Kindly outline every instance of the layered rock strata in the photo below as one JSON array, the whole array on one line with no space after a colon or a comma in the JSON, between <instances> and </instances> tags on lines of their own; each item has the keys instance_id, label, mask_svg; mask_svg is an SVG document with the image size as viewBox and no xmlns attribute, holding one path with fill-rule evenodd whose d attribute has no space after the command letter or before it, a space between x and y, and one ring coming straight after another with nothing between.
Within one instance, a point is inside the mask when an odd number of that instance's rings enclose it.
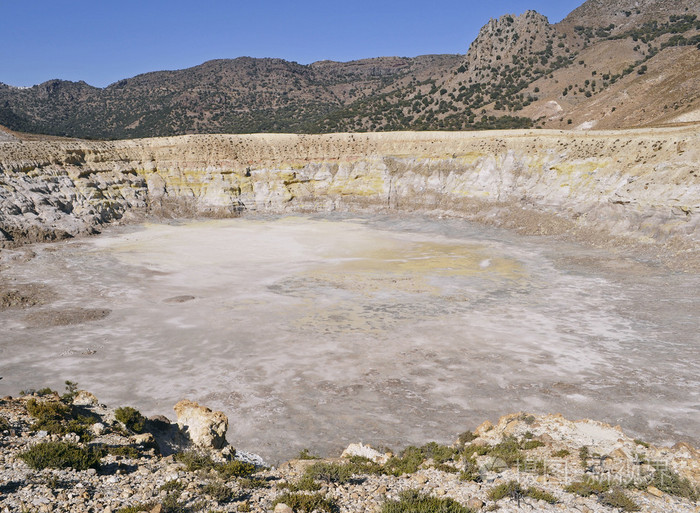
<instances>
[{"instance_id":1,"label":"layered rock strata","mask_svg":"<svg viewBox=\"0 0 700 513\"><path fill-rule=\"evenodd\" d=\"M700 131L698 125L685 128L578 133L539 130L468 133L412 133L305 135L204 135L108 142L74 141L0 143L0 239L5 245L58 239L98 231L101 224L133 219L145 213L172 216L232 216L251 211L278 213L317 210L428 211L443 215L455 215L536 234L562 234L596 243L615 241L616 245L654 248L697 266L700 204Z\"/></svg>"}]
</instances>

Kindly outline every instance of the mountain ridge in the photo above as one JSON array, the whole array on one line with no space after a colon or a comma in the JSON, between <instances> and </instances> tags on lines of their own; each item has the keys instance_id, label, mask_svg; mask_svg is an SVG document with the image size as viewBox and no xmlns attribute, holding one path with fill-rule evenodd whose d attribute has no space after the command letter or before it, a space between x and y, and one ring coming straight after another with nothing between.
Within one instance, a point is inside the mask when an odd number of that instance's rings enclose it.
<instances>
[{"instance_id":1,"label":"mountain ridge","mask_svg":"<svg viewBox=\"0 0 700 513\"><path fill-rule=\"evenodd\" d=\"M507 14L486 23L465 54L424 55L415 57L379 57L346 62L324 60L305 65L281 59L243 57L211 60L184 70L154 71L123 79L101 89L82 82L51 80L27 89L0 84L0 123L13 130L62 136L109 139L175 135L193 133L229 133L284 132L315 133L407 130L466 130L490 128L626 128L639 125L673 123L679 117L699 118L700 65L695 47L700 48L700 0L643 0L588 0L560 22L552 25L545 16L530 10L520 15ZM637 111L660 102L665 108L645 110L645 117L623 116L617 110ZM627 89L634 88L642 97L631 99ZM665 87L648 87L657 82Z\"/></svg>"}]
</instances>

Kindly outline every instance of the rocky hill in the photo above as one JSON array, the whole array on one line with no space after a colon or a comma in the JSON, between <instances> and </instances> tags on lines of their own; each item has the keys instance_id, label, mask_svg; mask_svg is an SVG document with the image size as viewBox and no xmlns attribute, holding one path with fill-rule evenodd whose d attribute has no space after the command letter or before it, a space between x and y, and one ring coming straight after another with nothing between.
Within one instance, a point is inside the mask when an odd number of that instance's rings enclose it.
<instances>
[{"instance_id":1,"label":"rocky hill","mask_svg":"<svg viewBox=\"0 0 700 513\"><path fill-rule=\"evenodd\" d=\"M153 72L122 80L100 90L83 82L49 81L25 90L0 84L0 123L14 130L74 137L112 139L199 133L297 132L309 133L405 130L464 130L494 128L618 128L688 122L700 119L700 2L696 0L588 0L560 23L552 26L545 17L531 10L519 15L506 15L488 22L464 55L430 55L413 58L386 57L343 63L325 61L304 65L277 59L241 59L211 61L187 70Z\"/></svg>"}]
</instances>

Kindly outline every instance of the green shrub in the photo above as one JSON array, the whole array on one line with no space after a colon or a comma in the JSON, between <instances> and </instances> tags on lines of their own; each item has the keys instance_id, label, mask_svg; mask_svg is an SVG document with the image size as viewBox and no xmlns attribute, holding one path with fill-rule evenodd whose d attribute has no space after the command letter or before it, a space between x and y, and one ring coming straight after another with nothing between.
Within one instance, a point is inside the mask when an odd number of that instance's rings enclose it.
<instances>
[{"instance_id":1,"label":"green shrub","mask_svg":"<svg viewBox=\"0 0 700 513\"><path fill-rule=\"evenodd\" d=\"M256 468L254 464L240 461L238 460L234 460L215 465L215 470L224 478L229 479L234 477L237 478L245 478L249 477L256 472Z\"/></svg>"},{"instance_id":2,"label":"green shrub","mask_svg":"<svg viewBox=\"0 0 700 513\"><path fill-rule=\"evenodd\" d=\"M538 440L529 440L522 443L522 449L525 450L530 450L541 447L546 445L544 443Z\"/></svg>"},{"instance_id":3,"label":"green shrub","mask_svg":"<svg viewBox=\"0 0 700 513\"><path fill-rule=\"evenodd\" d=\"M479 470L478 464L474 458L464 458L464 470L460 474L460 480L467 481L481 482L481 474Z\"/></svg>"},{"instance_id":4,"label":"green shrub","mask_svg":"<svg viewBox=\"0 0 700 513\"><path fill-rule=\"evenodd\" d=\"M510 467L516 466L520 461L524 459L521 450L519 441L513 437L507 437L497 444L491 447L488 452L489 456L501 459Z\"/></svg>"},{"instance_id":5,"label":"green shrub","mask_svg":"<svg viewBox=\"0 0 700 513\"><path fill-rule=\"evenodd\" d=\"M248 489L246 490L255 489L268 488L269 486L268 481L264 479L254 478L240 478L238 481L239 486L243 489Z\"/></svg>"},{"instance_id":6,"label":"green shrub","mask_svg":"<svg viewBox=\"0 0 700 513\"><path fill-rule=\"evenodd\" d=\"M379 475L385 473L384 467L382 465L362 456L351 456L346 464L353 474L362 475Z\"/></svg>"},{"instance_id":7,"label":"green shrub","mask_svg":"<svg viewBox=\"0 0 700 513\"><path fill-rule=\"evenodd\" d=\"M35 394L41 397L50 395L55 394L54 390L53 390L49 387L45 387L36 391Z\"/></svg>"},{"instance_id":8,"label":"green shrub","mask_svg":"<svg viewBox=\"0 0 700 513\"><path fill-rule=\"evenodd\" d=\"M169 493L172 492L179 492L184 489L184 485L182 482L175 480L170 480L165 483L159 487L159 491L164 491Z\"/></svg>"},{"instance_id":9,"label":"green shrub","mask_svg":"<svg viewBox=\"0 0 700 513\"><path fill-rule=\"evenodd\" d=\"M192 450L185 451L175 454L175 460L185 465L187 471L193 472L199 470L209 470L214 468L216 464L209 455Z\"/></svg>"},{"instance_id":10,"label":"green shrub","mask_svg":"<svg viewBox=\"0 0 700 513\"><path fill-rule=\"evenodd\" d=\"M132 459L137 459L140 455L139 451L135 448L130 446L110 446L106 448L108 454L116 456L120 456Z\"/></svg>"},{"instance_id":11,"label":"green shrub","mask_svg":"<svg viewBox=\"0 0 700 513\"><path fill-rule=\"evenodd\" d=\"M640 511L640 506L633 500L620 488L615 488L603 494L600 498L600 502L604 505L614 508L618 508L624 511L631 512Z\"/></svg>"},{"instance_id":12,"label":"green shrub","mask_svg":"<svg viewBox=\"0 0 700 513\"><path fill-rule=\"evenodd\" d=\"M4 431L8 430L11 428L10 424L8 420L1 416L0 417L0 434Z\"/></svg>"},{"instance_id":13,"label":"green shrub","mask_svg":"<svg viewBox=\"0 0 700 513\"><path fill-rule=\"evenodd\" d=\"M77 395L78 383L70 381L65 381L65 385L66 391L62 397L61 395L61 401L67 404L71 404L73 400Z\"/></svg>"},{"instance_id":14,"label":"green shrub","mask_svg":"<svg viewBox=\"0 0 700 513\"><path fill-rule=\"evenodd\" d=\"M554 504L558 502L558 499L553 495L545 491L538 488L533 487L529 487L524 491L524 495L533 499L538 500L542 500L551 504Z\"/></svg>"},{"instance_id":15,"label":"green shrub","mask_svg":"<svg viewBox=\"0 0 700 513\"><path fill-rule=\"evenodd\" d=\"M507 497L512 498L524 497L524 492L520 485L517 481L512 480L508 482L498 485L490 490L488 494L489 498L495 501L497 501Z\"/></svg>"},{"instance_id":16,"label":"green shrub","mask_svg":"<svg viewBox=\"0 0 700 513\"><path fill-rule=\"evenodd\" d=\"M236 496L233 491L225 484L219 481L213 481L205 485L202 490L204 494L211 496L216 502L221 503L229 502L235 499Z\"/></svg>"},{"instance_id":17,"label":"green shrub","mask_svg":"<svg viewBox=\"0 0 700 513\"><path fill-rule=\"evenodd\" d=\"M310 453L309 451L310 450L305 448L298 454L297 459L302 460L314 460L319 459L319 457Z\"/></svg>"},{"instance_id":18,"label":"green shrub","mask_svg":"<svg viewBox=\"0 0 700 513\"><path fill-rule=\"evenodd\" d=\"M662 464L651 464L655 468L655 472L652 478L651 484L663 492L680 497L688 498L692 501L697 501L700 495L697 490L688 479L682 478L675 472Z\"/></svg>"},{"instance_id":19,"label":"green shrub","mask_svg":"<svg viewBox=\"0 0 700 513\"><path fill-rule=\"evenodd\" d=\"M443 463L453 458L456 452L453 448L433 442L430 442L420 447L420 451L424 459L433 459L437 463Z\"/></svg>"},{"instance_id":20,"label":"green shrub","mask_svg":"<svg viewBox=\"0 0 700 513\"><path fill-rule=\"evenodd\" d=\"M459 471L455 466L444 463L438 463L433 465L433 468L442 472L449 473L458 473Z\"/></svg>"},{"instance_id":21,"label":"green shrub","mask_svg":"<svg viewBox=\"0 0 700 513\"><path fill-rule=\"evenodd\" d=\"M147 502L121 508L116 511L116 513L141 513L150 511L157 506L157 502Z\"/></svg>"},{"instance_id":22,"label":"green shrub","mask_svg":"<svg viewBox=\"0 0 700 513\"><path fill-rule=\"evenodd\" d=\"M307 468L303 476L315 480L323 481L327 483L345 484L351 481L353 474L352 470L348 465L326 462L317 462Z\"/></svg>"},{"instance_id":23,"label":"green shrub","mask_svg":"<svg viewBox=\"0 0 700 513\"><path fill-rule=\"evenodd\" d=\"M576 494L585 497L592 495L599 495L610 490L610 484L608 481L591 479L584 479L572 483L565 488L565 492Z\"/></svg>"},{"instance_id":24,"label":"green shrub","mask_svg":"<svg viewBox=\"0 0 700 513\"><path fill-rule=\"evenodd\" d=\"M411 474L416 472L421 464L425 459L419 448L412 446L408 446L402 453L400 457L395 456L389 459L384 466L385 472L392 475L399 476L405 474Z\"/></svg>"},{"instance_id":25,"label":"green shrub","mask_svg":"<svg viewBox=\"0 0 700 513\"><path fill-rule=\"evenodd\" d=\"M465 432L464 432L459 435L458 440L459 444L464 445L471 442L478 437L471 431L467 431Z\"/></svg>"},{"instance_id":26,"label":"green shrub","mask_svg":"<svg viewBox=\"0 0 700 513\"><path fill-rule=\"evenodd\" d=\"M70 433L77 433L82 441L88 441L92 439L92 435L89 428L95 421L94 417L89 417L80 415L76 415L72 407L61 402L48 400L37 401L33 398L27 401L26 407L28 414L36 419L32 425L32 431L46 430L48 434L56 434L60 436Z\"/></svg>"},{"instance_id":27,"label":"green shrub","mask_svg":"<svg viewBox=\"0 0 700 513\"><path fill-rule=\"evenodd\" d=\"M646 448L650 448L650 444L646 442L639 439L634 439L634 442L638 445L640 445Z\"/></svg>"},{"instance_id":28,"label":"green shrub","mask_svg":"<svg viewBox=\"0 0 700 513\"><path fill-rule=\"evenodd\" d=\"M407 490L400 493L398 500L392 500L385 502L382 509L382 513L472 513L471 509L467 508L454 500L450 498L436 498L426 494L423 494L416 490Z\"/></svg>"},{"instance_id":29,"label":"green shrub","mask_svg":"<svg viewBox=\"0 0 700 513\"><path fill-rule=\"evenodd\" d=\"M161 503L162 508L161 513L190 513L194 511L199 511L194 507L190 508L186 507L184 503L180 502L180 491L168 493Z\"/></svg>"},{"instance_id":30,"label":"green shrub","mask_svg":"<svg viewBox=\"0 0 700 513\"><path fill-rule=\"evenodd\" d=\"M292 483L288 482L279 484L278 487L286 489L291 492L308 491L317 491L321 489L321 485L315 481L311 476L304 475L296 482Z\"/></svg>"},{"instance_id":31,"label":"green shrub","mask_svg":"<svg viewBox=\"0 0 700 513\"><path fill-rule=\"evenodd\" d=\"M566 450L567 449L563 449L552 453L552 457L561 458L563 458L570 455L570 451Z\"/></svg>"},{"instance_id":32,"label":"green shrub","mask_svg":"<svg viewBox=\"0 0 700 513\"><path fill-rule=\"evenodd\" d=\"M588 466L588 459L590 456L589 450L587 446L582 446L579 450L579 458L582 468L586 469Z\"/></svg>"},{"instance_id":33,"label":"green shrub","mask_svg":"<svg viewBox=\"0 0 700 513\"><path fill-rule=\"evenodd\" d=\"M61 421L69 418L71 414L71 408L63 403L56 401L38 401L33 398L27 401L26 408L29 415L37 420L37 422Z\"/></svg>"},{"instance_id":34,"label":"green shrub","mask_svg":"<svg viewBox=\"0 0 700 513\"><path fill-rule=\"evenodd\" d=\"M90 447L84 448L76 444L65 442L43 442L20 454L19 457L32 468L37 470L48 468L60 469L65 468L73 468L77 470L85 470L89 468L99 468L101 458L103 454L100 449Z\"/></svg>"},{"instance_id":35,"label":"green shrub","mask_svg":"<svg viewBox=\"0 0 700 513\"><path fill-rule=\"evenodd\" d=\"M335 500L326 498L323 494L285 493L277 498L273 503L273 507L280 503L286 504L296 512L310 513L314 511L319 511L329 513L335 513L340 510Z\"/></svg>"},{"instance_id":36,"label":"green shrub","mask_svg":"<svg viewBox=\"0 0 700 513\"><path fill-rule=\"evenodd\" d=\"M145 427L145 422L146 420L139 411L131 407L121 407L115 410L115 416L116 420L122 423L130 430L136 433L142 433Z\"/></svg>"}]
</instances>

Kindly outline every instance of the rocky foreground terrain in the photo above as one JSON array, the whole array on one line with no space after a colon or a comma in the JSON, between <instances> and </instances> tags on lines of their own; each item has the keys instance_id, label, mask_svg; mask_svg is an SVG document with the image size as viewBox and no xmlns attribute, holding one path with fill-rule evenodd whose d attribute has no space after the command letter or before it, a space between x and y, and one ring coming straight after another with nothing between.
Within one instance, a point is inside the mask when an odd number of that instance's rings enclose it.
<instances>
[{"instance_id":1,"label":"rocky foreground terrain","mask_svg":"<svg viewBox=\"0 0 700 513\"><path fill-rule=\"evenodd\" d=\"M558 415L535 416L523 413L504 416L494 425L487 421L473 431L464 431L450 447L433 443L392 452L352 443L339 458L319 459L303 450L299 458L270 469L256 456L238 452L225 441L228 420L223 414L183 399L175 406L177 425L160 416L145 419L133 407L107 408L88 392L76 390L75 384L68 382L68 392L62 396L48 389L25 392L18 398L6 397L0 400L0 512L183 512L248 511L287 513L291 511L370 512L568 511L584 513L630 511L663 512L698 512L698 486L700 482L700 452L683 443L667 449L629 438L619 428L588 420L570 421Z\"/></svg>"},{"instance_id":2,"label":"rocky foreground terrain","mask_svg":"<svg viewBox=\"0 0 700 513\"><path fill-rule=\"evenodd\" d=\"M231 217L247 212L280 213L317 211L422 212L436 216L452 216L514 229L527 234L557 236L634 253L635 257L656 259L675 269L700 270L698 230L700 215L700 125L676 128L581 133L539 130L471 133L403 132L384 134L280 135L204 135L108 142L70 141L20 141L0 143L0 244L7 247L28 242L42 242L98 232L104 223L140 221L146 216Z\"/></svg>"}]
</instances>

